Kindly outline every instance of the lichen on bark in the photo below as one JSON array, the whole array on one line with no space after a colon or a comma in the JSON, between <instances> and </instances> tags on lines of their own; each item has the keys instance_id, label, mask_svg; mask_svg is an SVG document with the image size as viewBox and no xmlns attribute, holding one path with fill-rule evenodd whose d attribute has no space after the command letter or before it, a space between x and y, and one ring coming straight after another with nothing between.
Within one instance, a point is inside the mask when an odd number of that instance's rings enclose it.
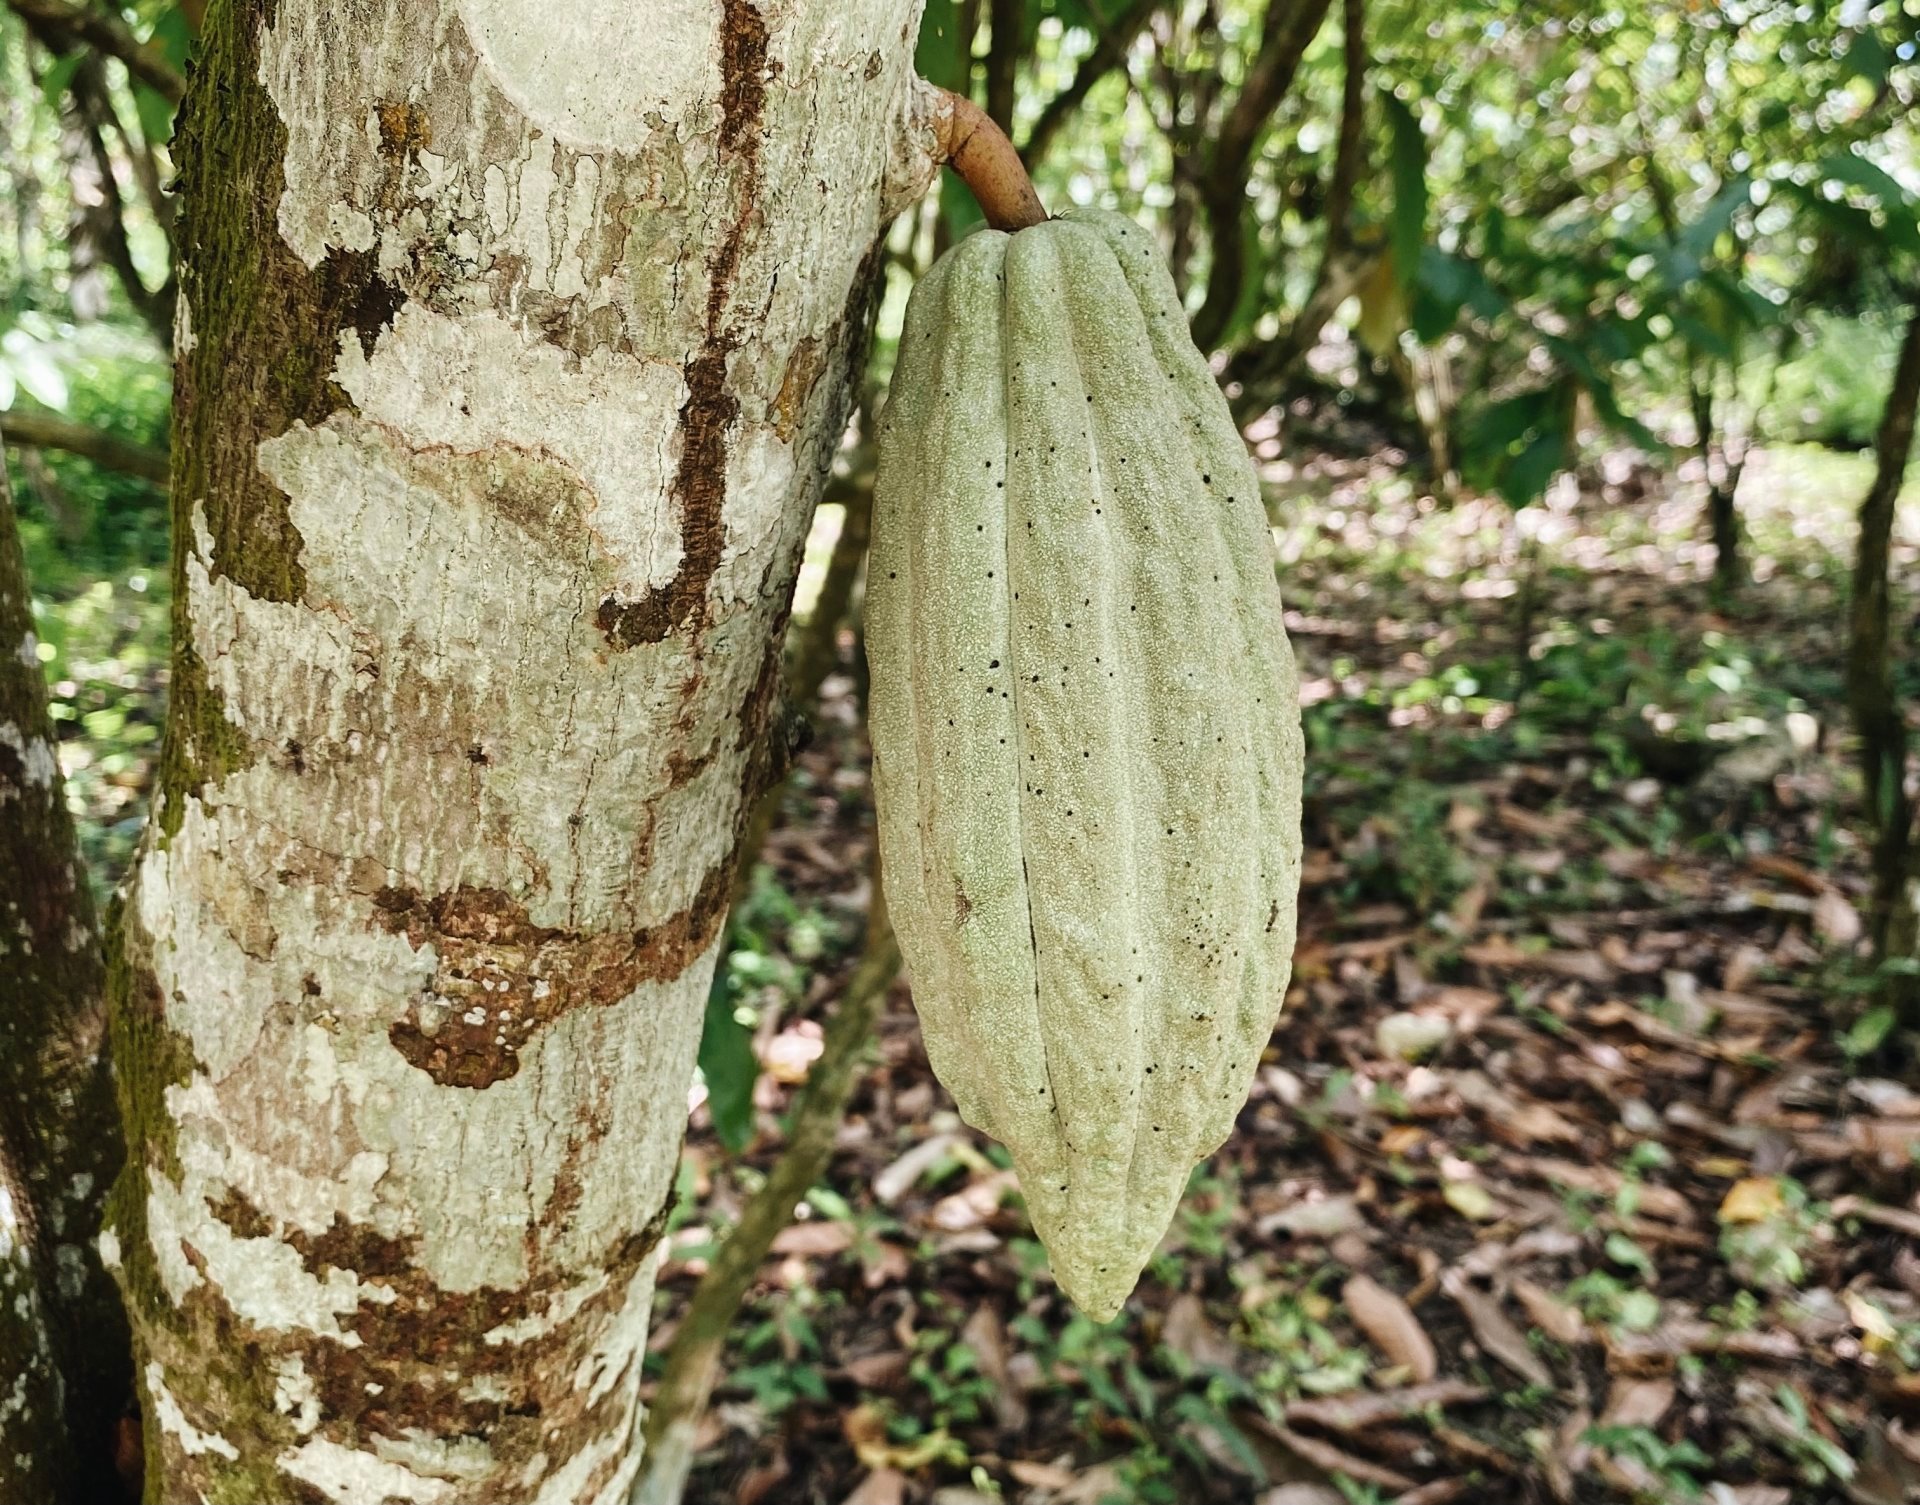
<instances>
[{"instance_id":1,"label":"lichen on bark","mask_svg":"<svg viewBox=\"0 0 1920 1505\"><path fill-rule=\"evenodd\" d=\"M634 1424L654 1258L739 826L778 761L777 639L808 518L844 420L861 269L915 158L900 151L914 20L879 0L795 11L739 0L649 8L510 0L255 0L213 12L180 137L186 210L176 417L176 684L157 820L125 901L115 993L134 1153L115 1197L116 1250L140 1341L152 1498L575 1502L619 1499L636 1463Z\"/></svg>"}]
</instances>

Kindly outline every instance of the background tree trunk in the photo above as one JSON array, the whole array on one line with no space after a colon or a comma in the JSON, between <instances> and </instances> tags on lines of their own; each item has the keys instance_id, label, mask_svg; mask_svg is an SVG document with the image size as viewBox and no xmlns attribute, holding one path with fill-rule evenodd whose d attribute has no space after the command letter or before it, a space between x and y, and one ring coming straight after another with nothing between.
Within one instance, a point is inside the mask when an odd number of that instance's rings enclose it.
<instances>
[{"instance_id":1,"label":"background tree trunk","mask_svg":"<svg viewBox=\"0 0 1920 1505\"><path fill-rule=\"evenodd\" d=\"M50 721L21 546L4 467L0 464L0 1500L27 1505L50 1500L111 1500L116 1492L113 1441L132 1394L126 1323L95 1246L106 1189L120 1166L121 1143L105 1046L104 970L93 896L78 853Z\"/></svg>"},{"instance_id":2,"label":"background tree trunk","mask_svg":"<svg viewBox=\"0 0 1920 1505\"><path fill-rule=\"evenodd\" d=\"M174 435L176 653L161 788L120 926L114 1021L134 1150L115 1195L113 1244L140 1341L151 1499L618 1501L637 1463L637 1399L652 1277L739 825L776 765L781 630L809 515L846 416L880 229L931 174L921 95L909 78L918 7L858 0L763 9L751 0L616 5L600 0L242 0L211 12L178 143L184 185Z\"/></svg>"},{"instance_id":3,"label":"background tree trunk","mask_svg":"<svg viewBox=\"0 0 1920 1505\"><path fill-rule=\"evenodd\" d=\"M1904 712L1895 693L1893 657L1896 653L1890 567L1896 506L1911 455L1920 396L1920 299L1911 308L1876 441L1876 472L1861 507L1850 613L1848 695L1857 732L1869 814L1875 830L1870 931L1877 962L1920 963L1920 815L1906 789L1908 738ZM1920 975L1889 970L1880 989L1882 1000L1895 1006L1909 1028L1920 1027Z\"/></svg>"}]
</instances>

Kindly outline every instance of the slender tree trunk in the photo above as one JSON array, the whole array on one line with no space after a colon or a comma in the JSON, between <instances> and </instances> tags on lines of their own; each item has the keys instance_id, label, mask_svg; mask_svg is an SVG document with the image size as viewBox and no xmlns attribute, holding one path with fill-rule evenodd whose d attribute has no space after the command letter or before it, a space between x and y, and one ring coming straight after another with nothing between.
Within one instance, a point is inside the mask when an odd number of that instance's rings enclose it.
<instances>
[{"instance_id":1,"label":"slender tree trunk","mask_svg":"<svg viewBox=\"0 0 1920 1505\"><path fill-rule=\"evenodd\" d=\"M36 643L25 567L4 468L0 466L0 1498L12 1504L115 1498L113 1442L132 1395L126 1322L95 1245L107 1188L121 1165L122 1145L105 1047L104 966L92 894L80 860L55 748Z\"/></svg>"},{"instance_id":2,"label":"slender tree trunk","mask_svg":"<svg viewBox=\"0 0 1920 1505\"><path fill-rule=\"evenodd\" d=\"M1858 735L1869 814L1875 831L1870 931L1877 959L1920 965L1920 837L1915 806L1905 787L1909 734L1894 689L1892 654L1912 651L1911 640L1896 642L1892 629L1894 610L1890 595L1890 560L1895 509L1911 454L1920 395L1920 302L1916 302L1909 318L1876 442L1876 473L1861 506L1852 596L1848 669L1849 698ZM1920 976L1890 971L1882 991L1885 1001L1895 1004L1908 1028L1920 1028Z\"/></svg>"},{"instance_id":3,"label":"slender tree trunk","mask_svg":"<svg viewBox=\"0 0 1920 1505\"><path fill-rule=\"evenodd\" d=\"M990 0L990 38L985 70L986 112L1002 131L1011 135L1015 102L1015 86L1018 68L1025 51L1025 0Z\"/></svg>"},{"instance_id":4,"label":"slender tree trunk","mask_svg":"<svg viewBox=\"0 0 1920 1505\"><path fill-rule=\"evenodd\" d=\"M1331 6L1331 0L1270 0L1262 44L1248 68L1246 79L1220 124L1201 183L1201 199L1207 224L1210 260L1205 300L1193 320L1194 335L1203 350L1211 347L1225 329L1240 298L1246 274L1243 218L1253 153L1272 116L1289 94L1300 62Z\"/></svg>"},{"instance_id":5,"label":"slender tree trunk","mask_svg":"<svg viewBox=\"0 0 1920 1505\"><path fill-rule=\"evenodd\" d=\"M1740 581L1740 531L1736 505L1738 472L1729 466L1724 441L1717 440L1711 368L1705 378L1690 373L1692 407L1697 435L1697 446L1708 488L1707 519L1710 542L1714 550L1713 596L1720 602L1731 602L1738 592Z\"/></svg>"},{"instance_id":6,"label":"slender tree trunk","mask_svg":"<svg viewBox=\"0 0 1920 1505\"><path fill-rule=\"evenodd\" d=\"M1288 327L1266 344L1243 347L1228 362L1228 379L1243 388L1235 411L1261 412L1271 405L1296 362L1314 348L1327 321L1373 268L1378 252L1358 250L1352 226L1353 195L1368 164L1366 86L1370 63L1365 36L1365 0L1342 0L1344 80L1341 117L1334 163L1325 198L1323 247L1308 294Z\"/></svg>"},{"instance_id":7,"label":"slender tree trunk","mask_svg":"<svg viewBox=\"0 0 1920 1505\"><path fill-rule=\"evenodd\" d=\"M916 7L870 0L762 8L753 1L243 0L211 10L177 145L184 185L174 448L176 651L160 792L124 910L113 1002L133 1153L113 1198L113 1242L140 1344L151 1500L618 1502L638 1465L637 1397L654 1266L739 827L775 768L781 629L808 517L845 419L880 229L932 173L925 95L909 79Z\"/></svg>"},{"instance_id":8,"label":"slender tree trunk","mask_svg":"<svg viewBox=\"0 0 1920 1505\"><path fill-rule=\"evenodd\" d=\"M900 953L885 913L876 871L866 950L827 1026L822 1054L814 1063L792 1110L786 1145L766 1180L746 1205L696 1289L675 1339L645 1427L653 1455L631 1505L681 1505L694 1456L694 1436L720 1374L727 1335L778 1234L791 1222L796 1207L825 1170L889 989L900 968Z\"/></svg>"}]
</instances>

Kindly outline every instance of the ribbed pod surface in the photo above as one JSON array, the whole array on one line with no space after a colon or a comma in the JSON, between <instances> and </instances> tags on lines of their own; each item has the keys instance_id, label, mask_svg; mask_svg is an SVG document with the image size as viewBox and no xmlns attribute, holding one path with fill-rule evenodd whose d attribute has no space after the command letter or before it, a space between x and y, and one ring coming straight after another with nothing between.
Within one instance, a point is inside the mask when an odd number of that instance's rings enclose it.
<instances>
[{"instance_id":1,"label":"ribbed pod surface","mask_svg":"<svg viewBox=\"0 0 1920 1505\"><path fill-rule=\"evenodd\" d=\"M968 1122L1005 1142L1058 1280L1083 1310L1103 1319L1118 1310L1170 1221L1192 1166L1228 1136L1281 1006L1294 939L1302 755L1296 680L1255 473L1148 234L1116 215L1078 210L1013 235L980 230L946 253L912 293L880 435L866 620L872 687L870 718L884 879L932 1066Z\"/></svg>"}]
</instances>

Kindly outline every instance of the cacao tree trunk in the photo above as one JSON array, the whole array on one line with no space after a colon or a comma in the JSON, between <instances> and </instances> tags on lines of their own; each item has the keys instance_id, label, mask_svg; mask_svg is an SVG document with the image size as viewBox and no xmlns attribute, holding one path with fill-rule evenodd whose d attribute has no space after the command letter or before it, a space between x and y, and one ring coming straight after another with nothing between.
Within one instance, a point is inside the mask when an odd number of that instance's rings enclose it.
<instances>
[{"instance_id":1,"label":"cacao tree trunk","mask_svg":"<svg viewBox=\"0 0 1920 1505\"><path fill-rule=\"evenodd\" d=\"M21 546L4 468L0 465L0 1501L29 1505L43 1501L110 1500L116 1488L113 1445L132 1390L126 1324L95 1245L105 1193L121 1163L121 1140L105 1047L104 966L93 898L78 852L53 738Z\"/></svg>"},{"instance_id":2,"label":"cacao tree trunk","mask_svg":"<svg viewBox=\"0 0 1920 1505\"><path fill-rule=\"evenodd\" d=\"M881 228L932 173L922 94L909 75L918 9L881 0L240 0L211 10L177 148L184 181L174 435L176 655L161 787L120 926L114 1021L133 1151L114 1197L111 1240L139 1339L151 1500L613 1502L638 1464L637 1399L652 1279L740 821L776 767L781 630L807 520L844 422Z\"/></svg>"},{"instance_id":3,"label":"cacao tree trunk","mask_svg":"<svg viewBox=\"0 0 1920 1505\"><path fill-rule=\"evenodd\" d=\"M1890 567L1895 510L1911 454L1920 399L1920 301L1910 312L1892 383L1877 434L1875 477L1861 505L1851 604L1848 673L1849 700L1857 733L1869 815L1875 834L1872 852L1873 886L1869 925L1876 961L1920 966L1920 812L1907 791L1908 732L1894 689L1893 655L1912 646L1894 635ZM1880 991L1884 1002L1894 1005L1908 1029L1920 1029L1920 974L1888 969Z\"/></svg>"}]
</instances>

